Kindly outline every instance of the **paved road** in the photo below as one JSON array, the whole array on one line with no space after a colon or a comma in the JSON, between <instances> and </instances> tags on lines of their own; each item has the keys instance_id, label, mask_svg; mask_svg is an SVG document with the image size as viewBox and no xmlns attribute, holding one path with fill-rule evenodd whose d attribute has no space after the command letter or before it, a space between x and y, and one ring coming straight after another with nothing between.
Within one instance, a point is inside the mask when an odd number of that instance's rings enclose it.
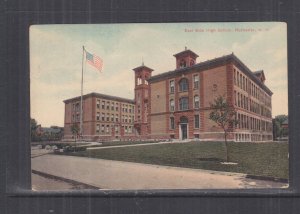
<instances>
[{"instance_id":1,"label":"paved road","mask_svg":"<svg viewBox=\"0 0 300 214\"><path fill-rule=\"evenodd\" d=\"M90 158L47 154L45 155L36 157L32 159L32 169L38 171L83 183L104 189L217 189L244 188L252 188L285 187L284 183L246 179L244 174L220 172L204 170L183 168L154 165L135 163Z\"/></svg>"}]
</instances>

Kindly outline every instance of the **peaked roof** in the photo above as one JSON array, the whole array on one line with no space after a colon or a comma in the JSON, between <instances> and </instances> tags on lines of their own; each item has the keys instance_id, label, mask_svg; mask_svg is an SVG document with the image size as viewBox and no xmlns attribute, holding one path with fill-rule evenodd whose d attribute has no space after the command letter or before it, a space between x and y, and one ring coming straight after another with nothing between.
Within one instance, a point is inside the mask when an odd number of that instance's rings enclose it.
<instances>
[{"instance_id":1,"label":"peaked roof","mask_svg":"<svg viewBox=\"0 0 300 214\"><path fill-rule=\"evenodd\" d=\"M152 71L154 70L144 65L140 65L142 66L137 67L132 70L137 71L144 69Z\"/></svg>"},{"instance_id":2,"label":"peaked roof","mask_svg":"<svg viewBox=\"0 0 300 214\"><path fill-rule=\"evenodd\" d=\"M265 80L266 79L264 73L264 71L262 70L257 71L253 72L253 73L256 77L261 78L261 77Z\"/></svg>"},{"instance_id":3,"label":"peaked roof","mask_svg":"<svg viewBox=\"0 0 300 214\"><path fill-rule=\"evenodd\" d=\"M173 55L175 57L177 57L184 54L190 54L196 56L194 57L199 57L197 54L192 51L188 49L186 50L185 50Z\"/></svg>"},{"instance_id":4,"label":"peaked roof","mask_svg":"<svg viewBox=\"0 0 300 214\"><path fill-rule=\"evenodd\" d=\"M234 63L234 65L238 67L241 71L247 75L270 95L272 95L273 94L271 90L259 80L255 74L236 56L232 53L232 54L227 55L202 62L201 62L189 67L180 68L170 71L155 75L148 79L149 83L154 82L158 82L158 81L179 75L184 74L195 71L195 69L200 72L203 71L213 68L217 67L222 66L229 63Z\"/></svg>"}]
</instances>

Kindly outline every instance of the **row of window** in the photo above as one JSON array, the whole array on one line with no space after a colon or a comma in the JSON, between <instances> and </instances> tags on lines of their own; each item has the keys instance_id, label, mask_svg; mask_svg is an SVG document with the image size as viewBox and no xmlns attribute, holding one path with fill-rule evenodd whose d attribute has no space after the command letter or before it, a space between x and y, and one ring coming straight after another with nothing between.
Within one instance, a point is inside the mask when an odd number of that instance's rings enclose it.
<instances>
[{"instance_id":1,"label":"row of window","mask_svg":"<svg viewBox=\"0 0 300 214\"><path fill-rule=\"evenodd\" d=\"M74 114L72 114L72 122L79 122L80 120L80 114L78 113Z\"/></svg>"},{"instance_id":2,"label":"row of window","mask_svg":"<svg viewBox=\"0 0 300 214\"><path fill-rule=\"evenodd\" d=\"M244 142L255 141L265 141L272 140L272 135L267 135L251 134L235 134L235 137L236 141Z\"/></svg>"},{"instance_id":3,"label":"row of window","mask_svg":"<svg viewBox=\"0 0 300 214\"><path fill-rule=\"evenodd\" d=\"M104 124L97 124L96 127L96 133L106 134L110 134L114 131L117 136L120 132L120 128L119 126ZM133 126L122 126L124 129L124 133L133 133Z\"/></svg>"},{"instance_id":4,"label":"row of window","mask_svg":"<svg viewBox=\"0 0 300 214\"><path fill-rule=\"evenodd\" d=\"M196 128L200 128L200 116L198 115L194 115L194 126L195 130ZM169 128L172 130L176 129L175 128L175 119L174 117L170 117L170 121L169 125L170 124Z\"/></svg>"},{"instance_id":5,"label":"row of window","mask_svg":"<svg viewBox=\"0 0 300 214\"><path fill-rule=\"evenodd\" d=\"M97 112L96 116L96 120L98 121L102 120L100 121L105 121L110 122L108 121L115 122L119 122L119 115L117 114L101 113L101 114L100 116L100 112ZM133 116L126 115L122 115L122 122L128 123L126 122L130 123L134 122L134 116L132 115Z\"/></svg>"},{"instance_id":6,"label":"row of window","mask_svg":"<svg viewBox=\"0 0 300 214\"><path fill-rule=\"evenodd\" d=\"M248 116L243 114L237 113L237 117L238 121L237 128L242 129L247 129L259 131L272 131L272 122L270 122L262 120Z\"/></svg>"},{"instance_id":7,"label":"row of window","mask_svg":"<svg viewBox=\"0 0 300 214\"><path fill-rule=\"evenodd\" d=\"M80 104L78 101L77 103L73 103L72 108L73 112L79 112L80 110Z\"/></svg>"},{"instance_id":8,"label":"row of window","mask_svg":"<svg viewBox=\"0 0 300 214\"><path fill-rule=\"evenodd\" d=\"M271 99L269 95L268 95L262 90L253 82L240 72L238 70L234 69L234 84L238 86L240 88L265 104L269 107L271 107Z\"/></svg>"},{"instance_id":9,"label":"row of window","mask_svg":"<svg viewBox=\"0 0 300 214\"><path fill-rule=\"evenodd\" d=\"M97 100L96 106L99 110L101 106L101 109L105 110L106 108L106 110L119 111L119 103L115 102L108 101L102 100L102 101L98 99ZM122 104L122 112L127 113L134 113L134 105Z\"/></svg>"},{"instance_id":10,"label":"row of window","mask_svg":"<svg viewBox=\"0 0 300 214\"><path fill-rule=\"evenodd\" d=\"M179 100L179 104L178 108L180 111L184 110L188 110L189 108L189 98L187 97L181 97ZM194 98L194 102L193 102L195 110L196 108L197 110L200 106L200 99L198 95L195 95ZM171 99L169 102L169 110L172 112L176 111L175 107L175 103L174 99Z\"/></svg>"},{"instance_id":11,"label":"row of window","mask_svg":"<svg viewBox=\"0 0 300 214\"><path fill-rule=\"evenodd\" d=\"M179 90L181 92L188 91L189 86L189 82L187 78L182 78L179 82L179 86L178 84ZM199 89L199 75L197 74L195 75L193 75L193 89ZM170 80L169 83L169 93L175 93L175 80Z\"/></svg>"},{"instance_id":12,"label":"row of window","mask_svg":"<svg viewBox=\"0 0 300 214\"><path fill-rule=\"evenodd\" d=\"M249 110L254 113L259 114L266 117L271 117L271 111L267 108L264 106L259 104L251 99L250 99L241 93L234 91L235 101L235 105L239 107L244 108L244 109Z\"/></svg>"}]
</instances>

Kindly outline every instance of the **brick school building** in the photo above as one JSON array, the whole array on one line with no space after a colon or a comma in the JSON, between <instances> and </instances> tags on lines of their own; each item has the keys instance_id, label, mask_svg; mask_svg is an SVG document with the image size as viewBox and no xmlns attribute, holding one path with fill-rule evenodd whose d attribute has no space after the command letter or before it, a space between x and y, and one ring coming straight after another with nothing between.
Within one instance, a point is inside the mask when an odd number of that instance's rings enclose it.
<instances>
[{"instance_id":1,"label":"brick school building","mask_svg":"<svg viewBox=\"0 0 300 214\"><path fill-rule=\"evenodd\" d=\"M197 63L198 55L191 50L186 49L174 55L175 59L175 69L156 75L152 75L153 70L143 64L133 69L135 81L134 89L134 100L96 93L91 93L83 96L83 137L88 140L113 140L118 139L125 140L148 139L178 139L223 140L224 136L222 129L209 119L210 105L218 95L224 96L229 103L235 108L237 118L239 122L237 126L232 128L227 139L234 141L272 141L272 107L271 103L272 92L265 84L266 77L263 71L251 71L234 53L210 60ZM79 122L80 97L64 100L65 106L65 138L72 138L71 125Z\"/></svg>"}]
</instances>

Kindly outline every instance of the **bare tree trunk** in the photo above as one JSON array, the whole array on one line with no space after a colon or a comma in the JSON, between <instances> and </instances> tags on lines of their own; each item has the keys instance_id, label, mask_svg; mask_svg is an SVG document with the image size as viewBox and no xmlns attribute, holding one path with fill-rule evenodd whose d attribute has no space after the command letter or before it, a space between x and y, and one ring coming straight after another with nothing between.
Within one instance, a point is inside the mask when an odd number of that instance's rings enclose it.
<instances>
[{"instance_id":1,"label":"bare tree trunk","mask_svg":"<svg viewBox=\"0 0 300 214\"><path fill-rule=\"evenodd\" d=\"M224 131L225 145L225 150L226 158L226 162L229 162L228 145L227 142L227 131Z\"/></svg>"}]
</instances>

